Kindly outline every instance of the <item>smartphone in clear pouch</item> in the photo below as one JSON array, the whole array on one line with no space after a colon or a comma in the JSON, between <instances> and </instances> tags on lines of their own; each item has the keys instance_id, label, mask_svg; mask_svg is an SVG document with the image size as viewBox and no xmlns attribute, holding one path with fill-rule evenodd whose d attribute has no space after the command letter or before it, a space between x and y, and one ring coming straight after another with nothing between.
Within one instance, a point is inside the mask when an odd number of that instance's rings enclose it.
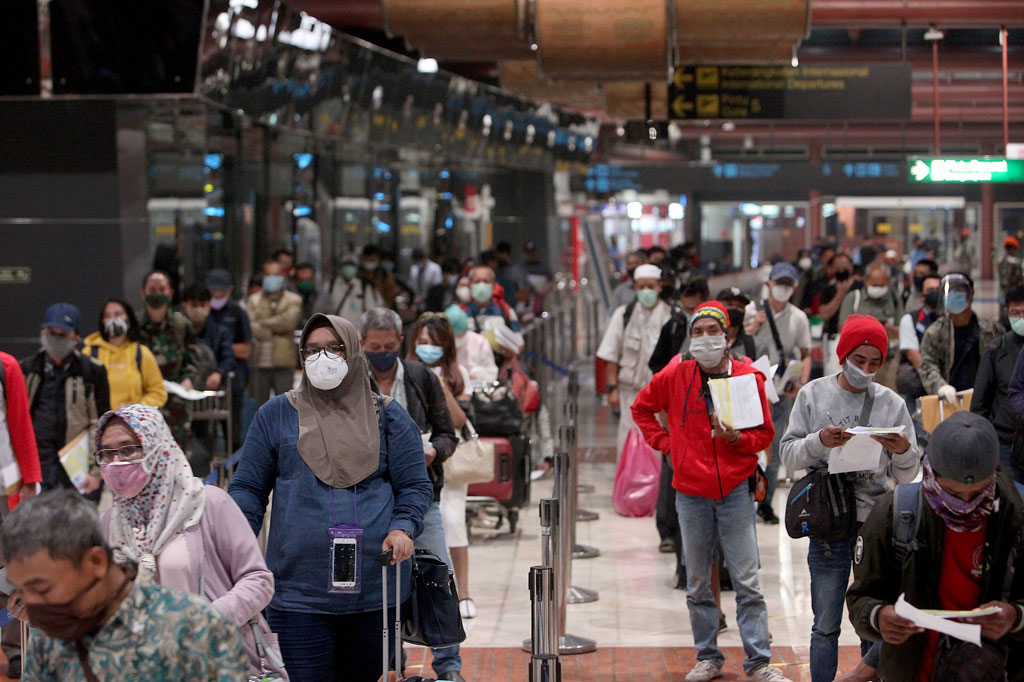
<instances>
[{"instance_id":1,"label":"smartphone in clear pouch","mask_svg":"<svg viewBox=\"0 0 1024 682\"><path fill-rule=\"evenodd\" d=\"M361 589L362 557L362 543L363 529L350 525L337 525L329 528L328 532L330 543L330 573L328 579L328 591L332 593L359 593Z\"/></svg>"}]
</instances>

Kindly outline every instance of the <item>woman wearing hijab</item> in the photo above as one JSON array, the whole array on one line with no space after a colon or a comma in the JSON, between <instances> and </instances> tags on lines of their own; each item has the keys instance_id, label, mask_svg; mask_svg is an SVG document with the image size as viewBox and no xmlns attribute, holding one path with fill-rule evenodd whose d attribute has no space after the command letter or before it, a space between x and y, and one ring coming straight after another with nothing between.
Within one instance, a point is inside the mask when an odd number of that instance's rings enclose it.
<instances>
[{"instance_id":1,"label":"woman wearing hijab","mask_svg":"<svg viewBox=\"0 0 1024 682\"><path fill-rule=\"evenodd\" d=\"M244 516L228 495L219 488L204 485L193 473L158 408L138 404L122 406L101 416L96 428L96 459L104 479L114 494L113 508L102 515L100 524L118 563L132 562L138 565L138 578L204 596L242 629L253 675L272 670L287 681L275 638L260 613L274 594L274 581ZM265 655L258 653L265 646Z\"/></svg>"},{"instance_id":2,"label":"woman wearing hijab","mask_svg":"<svg viewBox=\"0 0 1024 682\"><path fill-rule=\"evenodd\" d=\"M228 490L257 535L260 531L270 493L274 493L266 560L275 577L276 591L268 609L268 622L279 636L285 664L292 676L303 682L376 682L381 671L381 579L378 558L382 551L392 550L394 561L407 562L402 568L403 593L409 595L413 538L420 533L433 491L426 470L420 431L401 406L372 392L357 329L341 317L316 314L306 324L299 344L304 373L299 387L262 405L244 442L240 464ZM361 544L354 553L340 557L333 544L337 531L352 535L352 529L361 529ZM353 580L339 580L339 562L355 557ZM389 589L388 608L394 610L393 584Z\"/></svg>"}]
</instances>

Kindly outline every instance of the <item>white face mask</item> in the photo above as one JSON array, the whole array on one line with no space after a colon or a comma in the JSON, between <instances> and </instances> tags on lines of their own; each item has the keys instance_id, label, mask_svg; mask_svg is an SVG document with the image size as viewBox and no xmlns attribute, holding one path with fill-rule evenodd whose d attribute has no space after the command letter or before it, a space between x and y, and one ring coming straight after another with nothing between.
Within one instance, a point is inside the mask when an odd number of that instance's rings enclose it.
<instances>
[{"instance_id":1,"label":"white face mask","mask_svg":"<svg viewBox=\"0 0 1024 682\"><path fill-rule=\"evenodd\" d=\"M803 258L799 259L798 264L801 270L807 270L811 268L812 264L812 260L808 256Z\"/></svg>"},{"instance_id":2,"label":"white face mask","mask_svg":"<svg viewBox=\"0 0 1024 682\"><path fill-rule=\"evenodd\" d=\"M722 361L727 345L727 339L725 335L708 335L691 339L689 351L700 366L706 369L711 369L715 367Z\"/></svg>"},{"instance_id":3,"label":"white face mask","mask_svg":"<svg viewBox=\"0 0 1024 682\"><path fill-rule=\"evenodd\" d=\"M316 355L306 360L304 364L306 375L313 386L320 390L328 391L338 387L348 373L348 365L345 359L339 356L331 356L321 351Z\"/></svg>"},{"instance_id":4,"label":"white face mask","mask_svg":"<svg viewBox=\"0 0 1024 682\"><path fill-rule=\"evenodd\" d=\"M867 286L866 289L867 296L872 299L879 299L885 296L888 291L888 287L884 286Z\"/></svg>"},{"instance_id":5,"label":"white face mask","mask_svg":"<svg viewBox=\"0 0 1024 682\"><path fill-rule=\"evenodd\" d=\"M843 363L843 372L847 380L852 387L859 390L867 389L874 379L877 373L868 373L862 370L848 360Z\"/></svg>"},{"instance_id":6,"label":"white face mask","mask_svg":"<svg viewBox=\"0 0 1024 682\"><path fill-rule=\"evenodd\" d=\"M456 295L460 302L465 303L469 303L471 299L471 292L469 286L461 286L456 289Z\"/></svg>"},{"instance_id":7,"label":"white face mask","mask_svg":"<svg viewBox=\"0 0 1024 682\"><path fill-rule=\"evenodd\" d=\"M770 291L771 297L777 301L789 301L794 292L794 287L790 286L776 284L772 286Z\"/></svg>"}]
</instances>

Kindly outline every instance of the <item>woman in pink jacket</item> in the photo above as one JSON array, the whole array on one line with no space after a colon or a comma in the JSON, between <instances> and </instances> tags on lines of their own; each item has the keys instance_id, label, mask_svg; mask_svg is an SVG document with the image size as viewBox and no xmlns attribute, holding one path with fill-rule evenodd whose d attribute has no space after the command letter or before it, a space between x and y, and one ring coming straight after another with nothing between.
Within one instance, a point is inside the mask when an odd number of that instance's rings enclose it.
<instances>
[{"instance_id":1,"label":"woman in pink jacket","mask_svg":"<svg viewBox=\"0 0 1024 682\"><path fill-rule=\"evenodd\" d=\"M138 580L153 580L162 585L202 595L242 629L254 674L272 672L287 680L275 635L271 633L261 613L274 595L274 581L246 519L227 493L194 477L186 459L157 408L141 405L126 405L102 415L96 427L96 456L103 478L114 494L114 507L101 516L101 526L118 562L132 562L138 564Z\"/></svg>"}]
</instances>

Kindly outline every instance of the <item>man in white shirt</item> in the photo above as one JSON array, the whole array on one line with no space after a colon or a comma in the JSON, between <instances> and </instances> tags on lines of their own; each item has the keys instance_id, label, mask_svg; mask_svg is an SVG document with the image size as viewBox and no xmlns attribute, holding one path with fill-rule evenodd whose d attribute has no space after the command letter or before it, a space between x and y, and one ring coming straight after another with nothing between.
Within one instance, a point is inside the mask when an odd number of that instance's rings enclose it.
<instances>
[{"instance_id":1,"label":"man in white shirt","mask_svg":"<svg viewBox=\"0 0 1024 682\"><path fill-rule=\"evenodd\" d=\"M609 407L619 412L619 424L617 438L617 453L621 454L629 430L635 427L630 408L639 391L651 381L652 373L648 366L648 361L656 345L662 328L671 316L671 308L660 298L661 288L661 268L647 264L636 267L633 277L637 301L621 306L614 311L596 355L606 362Z\"/></svg>"},{"instance_id":2,"label":"man in white shirt","mask_svg":"<svg viewBox=\"0 0 1024 682\"><path fill-rule=\"evenodd\" d=\"M772 267L767 283L769 297L760 304L750 303L756 309L750 331L757 345L768 349L768 357L772 365L778 365L777 377L783 376L791 362L799 361L801 365L797 379L781 381L776 378L776 386L780 400L770 408L775 434L767 470L768 488L766 498L758 507L758 514L768 524L778 524L779 520L771 506L778 479L780 441L788 426L789 414L793 404L793 399L801 387L808 382L811 372L810 347L811 343L809 321L805 312L789 302L800 276L796 267L787 262L779 262Z\"/></svg>"},{"instance_id":3,"label":"man in white shirt","mask_svg":"<svg viewBox=\"0 0 1024 682\"><path fill-rule=\"evenodd\" d=\"M359 262L354 254L349 254L342 257L339 266L339 274L334 277L327 289L320 294L314 307L316 312L343 317L357 327L359 327L363 313L371 309L384 306L384 302L376 287L361 278L357 275Z\"/></svg>"},{"instance_id":4,"label":"man in white shirt","mask_svg":"<svg viewBox=\"0 0 1024 682\"><path fill-rule=\"evenodd\" d=\"M427 258L422 248L415 248L412 252L413 265L411 266L409 284L413 291L416 305L422 305L430 288L443 282L443 274L440 265Z\"/></svg>"}]
</instances>

